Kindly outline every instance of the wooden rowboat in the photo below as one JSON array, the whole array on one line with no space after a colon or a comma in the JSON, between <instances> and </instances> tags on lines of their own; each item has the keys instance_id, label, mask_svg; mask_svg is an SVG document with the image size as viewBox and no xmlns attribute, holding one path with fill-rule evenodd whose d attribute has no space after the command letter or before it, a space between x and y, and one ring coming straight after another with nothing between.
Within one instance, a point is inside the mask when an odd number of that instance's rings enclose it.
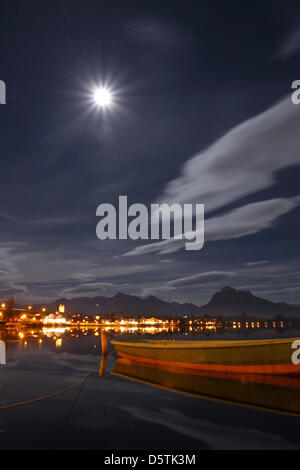
<instances>
[{"instance_id":1,"label":"wooden rowboat","mask_svg":"<svg viewBox=\"0 0 300 470\"><path fill-rule=\"evenodd\" d=\"M119 357L121 357L148 365L169 365L191 369L197 369L205 371L258 374L300 374L300 365L292 364L292 355L295 350L291 347L296 339L246 340L220 341L183 341L147 340L134 338L129 340L112 340L113 344Z\"/></svg>"}]
</instances>

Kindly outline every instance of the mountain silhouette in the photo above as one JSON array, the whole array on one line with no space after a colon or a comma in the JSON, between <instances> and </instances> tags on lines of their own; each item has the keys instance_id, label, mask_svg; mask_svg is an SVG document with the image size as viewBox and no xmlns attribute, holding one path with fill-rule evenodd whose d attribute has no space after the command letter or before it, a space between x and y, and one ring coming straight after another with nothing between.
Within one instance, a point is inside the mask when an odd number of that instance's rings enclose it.
<instances>
[{"instance_id":1,"label":"mountain silhouette","mask_svg":"<svg viewBox=\"0 0 300 470\"><path fill-rule=\"evenodd\" d=\"M66 305L66 310L73 313L98 314L108 314L112 313L126 316L133 315L140 316L144 315L171 316L193 315L195 316L210 315L223 316L227 317L245 315L263 318L273 318L279 315L290 317L300 316L300 306L283 303L275 303L254 295L249 291L237 290L231 287L225 287L215 294L207 304L200 306L190 303L167 302L152 295L144 298L123 293L118 293L114 296L110 297L101 296L93 297L79 297L71 299L61 298L48 305L48 311L56 310L58 305L62 303Z\"/></svg>"},{"instance_id":2,"label":"mountain silhouette","mask_svg":"<svg viewBox=\"0 0 300 470\"><path fill-rule=\"evenodd\" d=\"M254 295L249 291L237 290L231 287L224 287L223 289L215 294L207 304L201 307L201 312L206 313L213 312L217 315L228 316L245 314L251 316L263 317L268 318L272 318L278 315L289 316L293 316L300 313L300 306L291 305L286 303L275 303Z\"/></svg>"}]
</instances>

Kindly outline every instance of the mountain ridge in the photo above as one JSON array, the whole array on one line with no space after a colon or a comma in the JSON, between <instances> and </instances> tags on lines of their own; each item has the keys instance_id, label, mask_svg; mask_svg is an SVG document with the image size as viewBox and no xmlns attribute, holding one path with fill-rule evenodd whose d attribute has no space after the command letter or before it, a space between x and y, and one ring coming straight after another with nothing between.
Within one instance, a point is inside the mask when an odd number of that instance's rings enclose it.
<instances>
[{"instance_id":1,"label":"mountain ridge","mask_svg":"<svg viewBox=\"0 0 300 470\"><path fill-rule=\"evenodd\" d=\"M61 298L54 301L47 306L50 311L56 309L58 304L62 303L66 305L66 310L76 313L97 314L106 314L113 313L126 316L131 315L150 315L173 316L192 315L196 316L207 315L212 315L228 317L230 316L245 315L263 318L272 318L278 315L289 317L300 316L300 306L282 302L276 303L254 295L250 291L238 290L227 286L222 289L213 295L207 304L200 306L190 303L169 302L161 299L153 295L144 298L119 292L113 296L109 297L103 296L90 297L84 296L71 299Z\"/></svg>"}]
</instances>

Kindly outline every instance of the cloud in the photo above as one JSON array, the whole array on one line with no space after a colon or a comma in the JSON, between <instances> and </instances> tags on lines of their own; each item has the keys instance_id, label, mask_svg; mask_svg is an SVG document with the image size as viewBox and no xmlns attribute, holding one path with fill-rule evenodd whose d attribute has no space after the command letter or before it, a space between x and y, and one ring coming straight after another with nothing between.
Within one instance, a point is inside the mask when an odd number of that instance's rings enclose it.
<instances>
[{"instance_id":1,"label":"cloud","mask_svg":"<svg viewBox=\"0 0 300 470\"><path fill-rule=\"evenodd\" d=\"M92 281L94 278L94 276L93 275L89 273L84 273L81 272L73 274L72 278L76 279L77 280L88 282Z\"/></svg>"},{"instance_id":2,"label":"cloud","mask_svg":"<svg viewBox=\"0 0 300 470\"><path fill-rule=\"evenodd\" d=\"M291 103L290 98L285 98L277 104L260 114L233 128L209 147L188 160L184 165L179 177L169 182L158 199L159 203L204 203L206 215L210 212L224 207L242 198L272 186L276 183L276 172L290 166L300 164L299 139L300 114L296 106ZM257 233L262 230L271 227L277 218L295 208L299 203L299 197L289 199L283 198L260 201L245 205L221 215L205 220L205 241L233 239ZM138 247L124 254L128 256L133 256L156 252L164 254L171 253L182 248L184 241L178 240L167 240Z\"/></svg>"},{"instance_id":3,"label":"cloud","mask_svg":"<svg viewBox=\"0 0 300 470\"><path fill-rule=\"evenodd\" d=\"M96 294L100 292L98 291L104 291L108 288L114 287L114 284L110 283L102 282L96 282L94 283L84 283L73 287L69 287L65 289L63 289L59 295L61 296L70 295L77 295Z\"/></svg>"},{"instance_id":4,"label":"cloud","mask_svg":"<svg viewBox=\"0 0 300 470\"><path fill-rule=\"evenodd\" d=\"M198 285L210 283L224 280L233 276L237 275L238 273L230 271L211 271L184 277L172 280L167 282L168 286L176 287L187 286Z\"/></svg>"},{"instance_id":5,"label":"cloud","mask_svg":"<svg viewBox=\"0 0 300 470\"><path fill-rule=\"evenodd\" d=\"M276 219L297 207L300 203L299 196L290 199L286 198L279 198L251 203L230 211L226 214L209 219L206 224L206 240L210 241L215 240L222 240L233 239L257 233L262 230L272 227Z\"/></svg>"},{"instance_id":6,"label":"cloud","mask_svg":"<svg viewBox=\"0 0 300 470\"><path fill-rule=\"evenodd\" d=\"M12 249L7 247L1 247L0 250L0 296L7 296L14 295L18 293L26 293L27 291L26 287L22 285L18 285L17 281L20 277L20 275L16 265L15 257L13 256Z\"/></svg>"},{"instance_id":7,"label":"cloud","mask_svg":"<svg viewBox=\"0 0 300 470\"><path fill-rule=\"evenodd\" d=\"M297 207L300 203L300 196L293 198L279 198L251 203L230 211L222 215L210 218L205 223L205 241L227 240L255 234L265 229L272 227L276 219ZM136 256L156 252L163 254L174 252L184 247L185 240L177 240L171 239L155 243L151 243L147 245L139 246L129 252L125 253L124 256Z\"/></svg>"},{"instance_id":8,"label":"cloud","mask_svg":"<svg viewBox=\"0 0 300 470\"><path fill-rule=\"evenodd\" d=\"M300 21L294 28L294 29L289 32L278 49L278 50L275 55L275 57L282 59L288 59L296 55L300 52Z\"/></svg>"},{"instance_id":9,"label":"cloud","mask_svg":"<svg viewBox=\"0 0 300 470\"><path fill-rule=\"evenodd\" d=\"M237 275L237 272L229 271L217 271L210 271L182 277L166 281L151 285L147 284L141 291L141 296L146 297L150 295L165 295L169 293L171 294L173 299L174 290L178 290L178 287L186 287L201 286L209 284L213 284L217 282L224 281Z\"/></svg>"},{"instance_id":10,"label":"cloud","mask_svg":"<svg viewBox=\"0 0 300 470\"><path fill-rule=\"evenodd\" d=\"M1 218L5 218L4 219L17 224L23 223L18 218L9 214L5 212L1 212L0 215Z\"/></svg>"},{"instance_id":11,"label":"cloud","mask_svg":"<svg viewBox=\"0 0 300 470\"><path fill-rule=\"evenodd\" d=\"M260 266L261 265L267 264L270 262L267 260L261 260L259 261L247 262L246 261L245 266L250 267Z\"/></svg>"},{"instance_id":12,"label":"cloud","mask_svg":"<svg viewBox=\"0 0 300 470\"><path fill-rule=\"evenodd\" d=\"M200 152L186 162L179 176L168 183L158 200L167 203L204 203L206 213L227 205L241 198L269 187L276 183L275 173L279 170L300 163L299 141L300 114L297 107L291 103L290 98L286 98L264 112L236 126L206 149Z\"/></svg>"}]
</instances>

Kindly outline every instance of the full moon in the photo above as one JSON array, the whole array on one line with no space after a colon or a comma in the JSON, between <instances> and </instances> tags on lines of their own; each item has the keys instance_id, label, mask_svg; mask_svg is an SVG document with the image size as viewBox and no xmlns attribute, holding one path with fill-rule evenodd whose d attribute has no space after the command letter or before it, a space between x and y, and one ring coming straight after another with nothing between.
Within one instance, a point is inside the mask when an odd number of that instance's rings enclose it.
<instances>
[{"instance_id":1,"label":"full moon","mask_svg":"<svg viewBox=\"0 0 300 470\"><path fill-rule=\"evenodd\" d=\"M108 107L112 102L112 95L110 91L108 89L104 88L99 88L97 89L96 89L93 96L95 104L100 107Z\"/></svg>"}]
</instances>

